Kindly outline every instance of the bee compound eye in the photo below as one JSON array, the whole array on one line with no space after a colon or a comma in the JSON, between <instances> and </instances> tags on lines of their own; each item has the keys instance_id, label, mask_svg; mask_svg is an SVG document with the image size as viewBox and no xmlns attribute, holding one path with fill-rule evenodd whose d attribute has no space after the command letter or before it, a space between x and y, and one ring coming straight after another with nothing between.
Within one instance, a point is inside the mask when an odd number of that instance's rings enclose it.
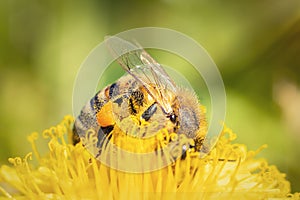
<instances>
[{"instance_id":1,"label":"bee compound eye","mask_svg":"<svg viewBox=\"0 0 300 200\"><path fill-rule=\"evenodd\" d=\"M175 123L177 118L178 117L174 114L171 114L169 117L171 121L171 122Z\"/></svg>"}]
</instances>

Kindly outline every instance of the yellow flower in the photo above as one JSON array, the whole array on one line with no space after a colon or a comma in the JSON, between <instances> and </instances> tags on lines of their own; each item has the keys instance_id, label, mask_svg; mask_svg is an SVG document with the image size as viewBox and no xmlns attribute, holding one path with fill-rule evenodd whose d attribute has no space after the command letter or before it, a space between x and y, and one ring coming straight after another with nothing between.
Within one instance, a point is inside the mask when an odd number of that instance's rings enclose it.
<instances>
[{"instance_id":1,"label":"yellow flower","mask_svg":"<svg viewBox=\"0 0 300 200\"><path fill-rule=\"evenodd\" d=\"M237 137L229 128L225 127L219 140L208 156L200 158L197 152L187 152L185 159L178 159L174 164L155 171L144 173L127 173L113 169L101 163L95 158L79 143L75 146L68 143L65 138L72 133L73 118L67 115L60 124L44 131L42 135L44 140L48 140L49 152L45 156L40 154L35 143L38 138L38 134L34 133L28 137L33 152L22 158L18 157L8 159L13 166L2 165L0 169L0 193L3 199L102 199L106 200L151 199L173 200L178 199L192 200L207 199L300 199L299 193L290 194L290 183L285 179L285 175L279 172L275 166L269 166L266 160L254 158L264 146L256 151L248 151L245 145L231 143ZM119 145L127 145L125 136L114 136ZM38 164L32 164L33 154Z\"/></svg>"}]
</instances>

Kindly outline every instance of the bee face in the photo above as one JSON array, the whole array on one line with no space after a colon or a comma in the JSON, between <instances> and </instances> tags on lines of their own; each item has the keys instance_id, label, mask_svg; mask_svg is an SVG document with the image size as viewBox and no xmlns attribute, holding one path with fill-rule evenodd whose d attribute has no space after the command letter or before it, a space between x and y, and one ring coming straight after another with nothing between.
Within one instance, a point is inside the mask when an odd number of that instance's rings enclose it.
<instances>
[{"instance_id":1,"label":"bee face","mask_svg":"<svg viewBox=\"0 0 300 200\"><path fill-rule=\"evenodd\" d=\"M166 129L169 133L184 134L189 138L196 139L198 131L200 127L200 105L195 94L188 90L183 89L177 86L164 70L162 66L158 63L147 53L142 48L128 53L124 54L116 59L128 74L122 77L118 80L97 93L84 107L75 122L74 129L74 135L78 136L82 139L90 128L98 134L98 146L103 145L103 137L108 136L111 131L116 127L126 134L134 137L147 138L154 136L160 129ZM130 49L127 43L118 38L113 38L108 41L112 53L118 55L123 49ZM73 137L77 139L74 143L78 141L78 137ZM185 150L188 147L184 146Z\"/></svg>"},{"instance_id":2,"label":"bee face","mask_svg":"<svg viewBox=\"0 0 300 200\"><path fill-rule=\"evenodd\" d=\"M191 138L195 138L196 134L200 127L200 109L198 101L196 95L191 92L187 90L179 90L177 98L178 98L179 105L178 112L178 118L179 126L178 134L184 134L188 137Z\"/></svg>"}]
</instances>

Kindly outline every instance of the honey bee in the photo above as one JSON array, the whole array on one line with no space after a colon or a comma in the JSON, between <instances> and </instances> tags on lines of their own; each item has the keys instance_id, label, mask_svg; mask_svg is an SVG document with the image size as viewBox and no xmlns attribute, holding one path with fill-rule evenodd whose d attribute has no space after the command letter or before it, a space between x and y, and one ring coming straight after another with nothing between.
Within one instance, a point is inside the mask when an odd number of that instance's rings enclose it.
<instances>
[{"instance_id":1,"label":"honey bee","mask_svg":"<svg viewBox=\"0 0 300 200\"><path fill-rule=\"evenodd\" d=\"M194 92L177 86L161 65L152 58L143 48L116 37L109 37L106 41L112 54L116 56L119 64L127 73L116 81L98 92L83 108L75 121L74 125L73 144L78 143L82 137L86 134L87 130L92 129L98 134L98 145L100 148L103 144L103 138L108 137L110 132L117 127L121 129L126 134L136 137L145 138L153 136L160 129L164 128L170 133L183 134L188 138L195 140L194 146L182 146L182 157L189 148L193 148L199 152L201 145L201 140L198 133L200 128L200 122L202 116L198 99ZM124 51L133 49L123 54Z\"/></svg>"}]
</instances>

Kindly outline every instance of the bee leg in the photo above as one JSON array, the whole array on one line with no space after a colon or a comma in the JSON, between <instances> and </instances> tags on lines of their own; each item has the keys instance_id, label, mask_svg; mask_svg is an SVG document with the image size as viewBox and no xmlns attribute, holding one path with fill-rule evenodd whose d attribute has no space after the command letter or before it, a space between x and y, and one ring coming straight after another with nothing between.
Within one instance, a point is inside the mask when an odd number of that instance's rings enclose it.
<instances>
[{"instance_id":1,"label":"bee leg","mask_svg":"<svg viewBox=\"0 0 300 200\"><path fill-rule=\"evenodd\" d=\"M146 111L144 111L143 115L142 113L142 118L146 120L144 121L148 121L156 111L157 109L157 105L155 101L149 108L148 107Z\"/></svg>"},{"instance_id":2,"label":"bee leg","mask_svg":"<svg viewBox=\"0 0 300 200\"><path fill-rule=\"evenodd\" d=\"M185 159L187 154L186 153L188 149L189 148L185 145L183 145L182 148L181 160L184 160Z\"/></svg>"},{"instance_id":3,"label":"bee leg","mask_svg":"<svg viewBox=\"0 0 300 200\"><path fill-rule=\"evenodd\" d=\"M101 127L100 128L98 132L98 141L97 146L100 150L101 149L99 153L100 154L102 149L104 149L111 138L113 136L110 134L113 129L114 129L114 125L109 125L111 126ZM103 143L106 142L105 144Z\"/></svg>"}]
</instances>

